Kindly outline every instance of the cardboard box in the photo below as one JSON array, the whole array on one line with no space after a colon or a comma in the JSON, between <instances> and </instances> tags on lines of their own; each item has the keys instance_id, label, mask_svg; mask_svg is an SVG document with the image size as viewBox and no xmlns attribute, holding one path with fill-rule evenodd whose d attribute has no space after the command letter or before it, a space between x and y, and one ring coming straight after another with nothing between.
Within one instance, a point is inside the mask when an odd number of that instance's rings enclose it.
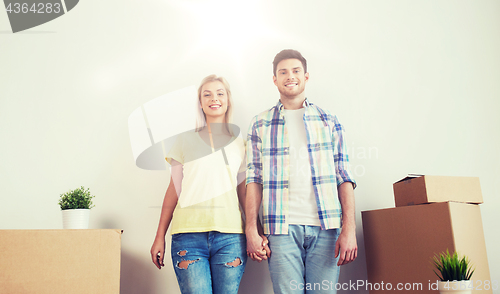
<instances>
[{"instance_id":1,"label":"cardboard box","mask_svg":"<svg viewBox=\"0 0 500 294\"><path fill-rule=\"evenodd\" d=\"M61 293L84 294L119 294L120 286L121 230L0 230L0 289L1 294L26 293L51 294Z\"/></svg>"},{"instance_id":2,"label":"cardboard box","mask_svg":"<svg viewBox=\"0 0 500 294\"><path fill-rule=\"evenodd\" d=\"M483 202L480 184L478 177L465 177L409 175L409 176L393 184L395 200L395 207L405 206L428 203L453 201L458 202L479 204Z\"/></svg>"},{"instance_id":3,"label":"cardboard box","mask_svg":"<svg viewBox=\"0 0 500 294\"><path fill-rule=\"evenodd\" d=\"M479 205L451 202L447 202L392 208L362 212L362 217L368 277L368 281L374 287L369 293L398 293L397 285L408 288L399 291L407 293L439 293L433 290L437 279L431 259L435 254L449 249L450 253L457 251L461 255L468 255L476 269L472 277L475 289L473 293L492 293L490 276ZM490 290L485 290L485 283L490 283ZM387 291L387 283L391 283L392 289ZM382 291L380 286L382 281L386 287Z\"/></svg>"}]
</instances>

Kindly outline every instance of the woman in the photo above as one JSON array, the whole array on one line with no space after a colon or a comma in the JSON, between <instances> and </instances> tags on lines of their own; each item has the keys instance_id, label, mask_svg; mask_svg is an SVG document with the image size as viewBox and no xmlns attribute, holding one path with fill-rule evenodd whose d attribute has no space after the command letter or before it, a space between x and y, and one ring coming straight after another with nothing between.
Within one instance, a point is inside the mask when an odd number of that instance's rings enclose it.
<instances>
[{"instance_id":1,"label":"woman","mask_svg":"<svg viewBox=\"0 0 500 294\"><path fill-rule=\"evenodd\" d=\"M204 125L195 131L179 135L176 142L165 158L171 165L171 180L165 195L156 237L151 249L152 262L160 269L164 266L165 236L167 229L171 226L172 239L171 254L175 272L182 293L237 293L239 285L246 263L246 241L239 203L244 210L245 196L245 148L243 139L234 136L230 126L232 107L230 87L224 78L211 75L203 79L198 91L198 97L203 115L202 121Z\"/></svg>"}]
</instances>

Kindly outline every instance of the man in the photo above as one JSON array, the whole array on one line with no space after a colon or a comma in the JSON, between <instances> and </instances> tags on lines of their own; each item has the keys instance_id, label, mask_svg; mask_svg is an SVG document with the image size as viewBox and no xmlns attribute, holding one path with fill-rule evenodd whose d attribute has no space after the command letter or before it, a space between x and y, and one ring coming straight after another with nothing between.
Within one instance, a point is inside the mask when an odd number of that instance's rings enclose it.
<instances>
[{"instance_id":1,"label":"man","mask_svg":"<svg viewBox=\"0 0 500 294\"><path fill-rule=\"evenodd\" d=\"M277 105L253 118L248 132L247 151L247 181L246 224L247 252L252 259L259 261L267 259L275 293L334 293L339 274L339 266L352 262L357 256L357 244L355 232L354 188L356 185L349 169L343 129L337 118L306 99L304 90L309 78L306 60L297 50L284 50L276 55L273 64L273 80L280 94L280 99ZM262 202L263 212L263 232L260 228L259 211Z\"/></svg>"}]
</instances>

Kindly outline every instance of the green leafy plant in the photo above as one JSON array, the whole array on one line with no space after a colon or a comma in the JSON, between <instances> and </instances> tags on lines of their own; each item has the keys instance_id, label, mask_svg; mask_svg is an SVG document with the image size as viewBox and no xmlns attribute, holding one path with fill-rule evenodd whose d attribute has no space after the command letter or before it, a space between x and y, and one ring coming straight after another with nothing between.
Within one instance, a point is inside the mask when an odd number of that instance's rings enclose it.
<instances>
[{"instance_id":1,"label":"green leafy plant","mask_svg":"<svg viewBox=\"0 0 500 294\"><path fill-rule=\"evenodd\" d=\"M92 200L95 196L91 195L89 189L85 189L82 185L81 187L74 190L70 190L65 193L60 195L59 203L61 210L74 209L89 209L94 207Z\"/></svg>"},{"instance_id":2,"label":"green leafy plant","mask_svg":"<svg viewBox=\"0 0 500 294\"><path fill-rule=\"evenodd\" d=\"M476 269L473 269L469 259L464 255L461 259L456 252L451 256L447 248L446 253L435 254L433 258L433 263L436 268L440 273L440 276L434 269L434 273L438 276L441 281L458 281L469 280Z\"/></svg>"}]
</instances>

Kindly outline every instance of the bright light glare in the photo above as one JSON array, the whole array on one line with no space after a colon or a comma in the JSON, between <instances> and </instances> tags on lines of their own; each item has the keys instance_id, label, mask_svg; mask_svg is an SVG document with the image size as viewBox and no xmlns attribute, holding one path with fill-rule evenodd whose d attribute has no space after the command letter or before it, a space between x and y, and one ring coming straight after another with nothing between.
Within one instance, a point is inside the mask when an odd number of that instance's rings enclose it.
<instances>
[{"instance_id":1,"label":"bright light glare","mask_svg":"<svg viewBox=\"0 0 500 294\"><path fill-rule=\"evenodd\" d=\"M195 47L193 51L197 51L206 48L214 47L230 55L237 60L243 51L252 43L263 37L269 36L269 30L266 26L258 6L257 2L230 0L214 0L212 1L182 1L179 6L184 9L187 14L191 14L193 20L198 23L196 26L200 34L198 43Z\"/></svg>"}]
</instances>

